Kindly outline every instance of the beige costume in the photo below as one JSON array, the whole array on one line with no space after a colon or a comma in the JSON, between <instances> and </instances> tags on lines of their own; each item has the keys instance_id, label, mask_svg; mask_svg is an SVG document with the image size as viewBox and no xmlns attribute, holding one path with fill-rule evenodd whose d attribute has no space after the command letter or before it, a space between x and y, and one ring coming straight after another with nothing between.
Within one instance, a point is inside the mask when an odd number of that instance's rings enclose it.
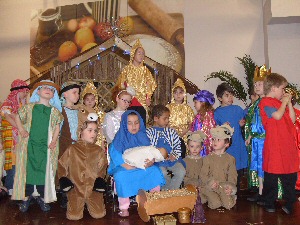
<instances>
[{"instance_id":1,"label":"beige costume","mask_svg":"<svg viewBox=\"0 0 300 225\"><path fill-rule=\"evenodd\" d=\"M202 203L208 202L208 207L212 209L218 208L222 206L228 209L232 208L236 202L236 195L235 197L236 190L237 178L237 174L234 157L226 153L219 155L214 153L214 152L203 158L203 165L201 171L200 178L202 182L202 186L200 190L201 195ZM225 190L227 185L231 187L233 191L231 195L226 195ZM213 191L211 187L212 182L216 182L220 185Z\"/></svg>"},{"instance_id":2,"label":"beige costume","mask_svg":"<svg viewBox=\"0 0 300 225\"><path fill-rule=\"evenodd\" d=\"M200 175L203 163L203 158L199 157L195 157L188 155L187 157L183 159L186 164L186 174L184 180L184 186L188 185L189 184L193 185L197 187L200 187L201 183Z\"/></svg>"},{"instance_id":3,"label":"beige costume","mask_svg":"<svg viewBox=\"0 0 300 225\"><path fill-rule=\"evenodd\" d=\"M67 212L66 214L68 219L73 220L80 220L83 216L84 205L86 204L90 215L94 218L101 218L106 215L106 211L103 197L103 193L93 191L95 180L99 177L104 178L106 173L107 164L107 160L104 152L98 145L87 143L81 140L70 146L68 148L59 160L58 169L58 174L59 178L66 177L74 184L74 188L70 190L67 194L68 199Z\"/></svg>"}]
</instances>

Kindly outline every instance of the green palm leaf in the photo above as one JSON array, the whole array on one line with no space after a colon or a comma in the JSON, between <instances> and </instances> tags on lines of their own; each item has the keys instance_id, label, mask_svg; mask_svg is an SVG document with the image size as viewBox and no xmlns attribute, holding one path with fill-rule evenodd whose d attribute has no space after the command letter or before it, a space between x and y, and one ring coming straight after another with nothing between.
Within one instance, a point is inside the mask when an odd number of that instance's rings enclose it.
<instances>
[{"instance_id":1,"label":"green palm leaf","mask_svg":"<svg viewBox=\"0 0 300 225\"><path fill-rule=\"evenodd\" d=\"M247 98L247 94L242 84L237 78L233 76L230 72L221 70L222 71L216 72L214 72L208 75L205 81L205 82L210 79L217 78L224 82L228 83L232 88L234 92L235 97L242 101L246 105Z\"/></svg>"},{"instance_id":2,"label":"green palm leaf","mask_svg":"<svg viewBox=\"0 0 300 225\"><path fill-rule=\"evenodd\" d=\"M254 82L253 84L254 73L256 66L256 65L250 56L250 55L245 54L245 56L241 58L240 57L236 57L240 62L240 64L242 64L244 68L245 74L247 76L243 77L246 79L246 83L248 88L247 92L250 96L251 92L252 87L253 89Z\"/></svg>"}]
</instances>

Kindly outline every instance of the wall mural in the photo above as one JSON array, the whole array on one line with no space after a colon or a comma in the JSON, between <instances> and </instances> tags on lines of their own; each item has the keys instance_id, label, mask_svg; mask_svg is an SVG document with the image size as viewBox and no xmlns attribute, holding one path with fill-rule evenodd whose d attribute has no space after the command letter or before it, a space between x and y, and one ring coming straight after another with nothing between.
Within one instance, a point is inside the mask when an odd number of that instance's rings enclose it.
<instances>
[{"instance_id":1,"label":"wall mural","mask_svg":"<svg viewBox=\"0 0 300 225\"><path fill-rule=\"evenodd\" d=\"M31 77L37 74L47 70L55 65L73 58L93 47L106 41L115 35L119 36L126 42L131 45L139 38L144 47L148 57L162 64L170 67L184 76L184 40L183 36L184 20L182 12L183 0L176 0L171 2L173 11L169 12L165 0L104 0L95 2L61 6L55 8L39 9L32 10L31 18L30 37L31 46L30 53L30 59Z\"/></svg>"}]
</instances>

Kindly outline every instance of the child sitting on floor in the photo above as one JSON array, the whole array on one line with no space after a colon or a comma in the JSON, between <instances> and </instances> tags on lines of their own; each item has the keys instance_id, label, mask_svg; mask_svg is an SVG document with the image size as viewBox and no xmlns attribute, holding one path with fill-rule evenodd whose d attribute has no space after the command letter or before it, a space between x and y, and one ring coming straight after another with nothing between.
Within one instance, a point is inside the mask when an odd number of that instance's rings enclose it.
<instances>
[{"instance_id":1,"label":"child sitting on floor","mask_svg":"<svg viewBox=\"0 0 300 225\"><path fill-rule=\"evenodd\" d=\"M80 128L79 139L76 143L69 146L59 160L58 169L58 175L60 179L60 186L63 191L68 192L67 195L68 200L66 216L70 220L78 220L83 217L84 205L86 204L90 215L94 218L101 218L106 215L106 211L103 198L103 193L105 190L105 185L104 178L106 173L107 161L104 151L101 147L95 144L98 131L97 121L98 117L96 113L90 113L83 124L79 124Z\"/></svg>"},{"instance_id":2,"label":"child sitting on floor","mask_svg":"<svg viewBox=\"0 0 300 225\"><path fill-rule=\"evenodd\" d=\"M218 208L222 206L227 209L231 209L236 203L236 195L237 174L234 157L224 151L230 146L232 136L234 131L234 129L227 124L210 129L211 134L213 138L213 145L214 151L210 154L203 158L203 165L201 171L200 178L202 182L201 195L202 203L208 202L208 207L212 209Z\"/></svg>"}]
</instances>

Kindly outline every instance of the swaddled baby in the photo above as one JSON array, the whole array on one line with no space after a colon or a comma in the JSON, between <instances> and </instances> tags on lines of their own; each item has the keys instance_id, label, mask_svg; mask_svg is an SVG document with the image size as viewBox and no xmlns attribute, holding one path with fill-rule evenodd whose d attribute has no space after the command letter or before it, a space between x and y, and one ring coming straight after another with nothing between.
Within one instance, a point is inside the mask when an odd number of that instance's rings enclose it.
<instances>
[{"instance_id":1,"label":"swaddled baby","mask_svg":"<svg viewBox=\"0 0 300 225\"><path fill-rule=\"evenodd\" d=\"M130 148L126 150L123 154L123 158L125 162L126 163L137 168L144 169L145 169L145 162L147 159L150 160L154 159L156 163L157 162L164 161L168 156L166 149L162 148L156 148L153 146L140 146L138 147Z\"/></svg>"}]
</instances>

